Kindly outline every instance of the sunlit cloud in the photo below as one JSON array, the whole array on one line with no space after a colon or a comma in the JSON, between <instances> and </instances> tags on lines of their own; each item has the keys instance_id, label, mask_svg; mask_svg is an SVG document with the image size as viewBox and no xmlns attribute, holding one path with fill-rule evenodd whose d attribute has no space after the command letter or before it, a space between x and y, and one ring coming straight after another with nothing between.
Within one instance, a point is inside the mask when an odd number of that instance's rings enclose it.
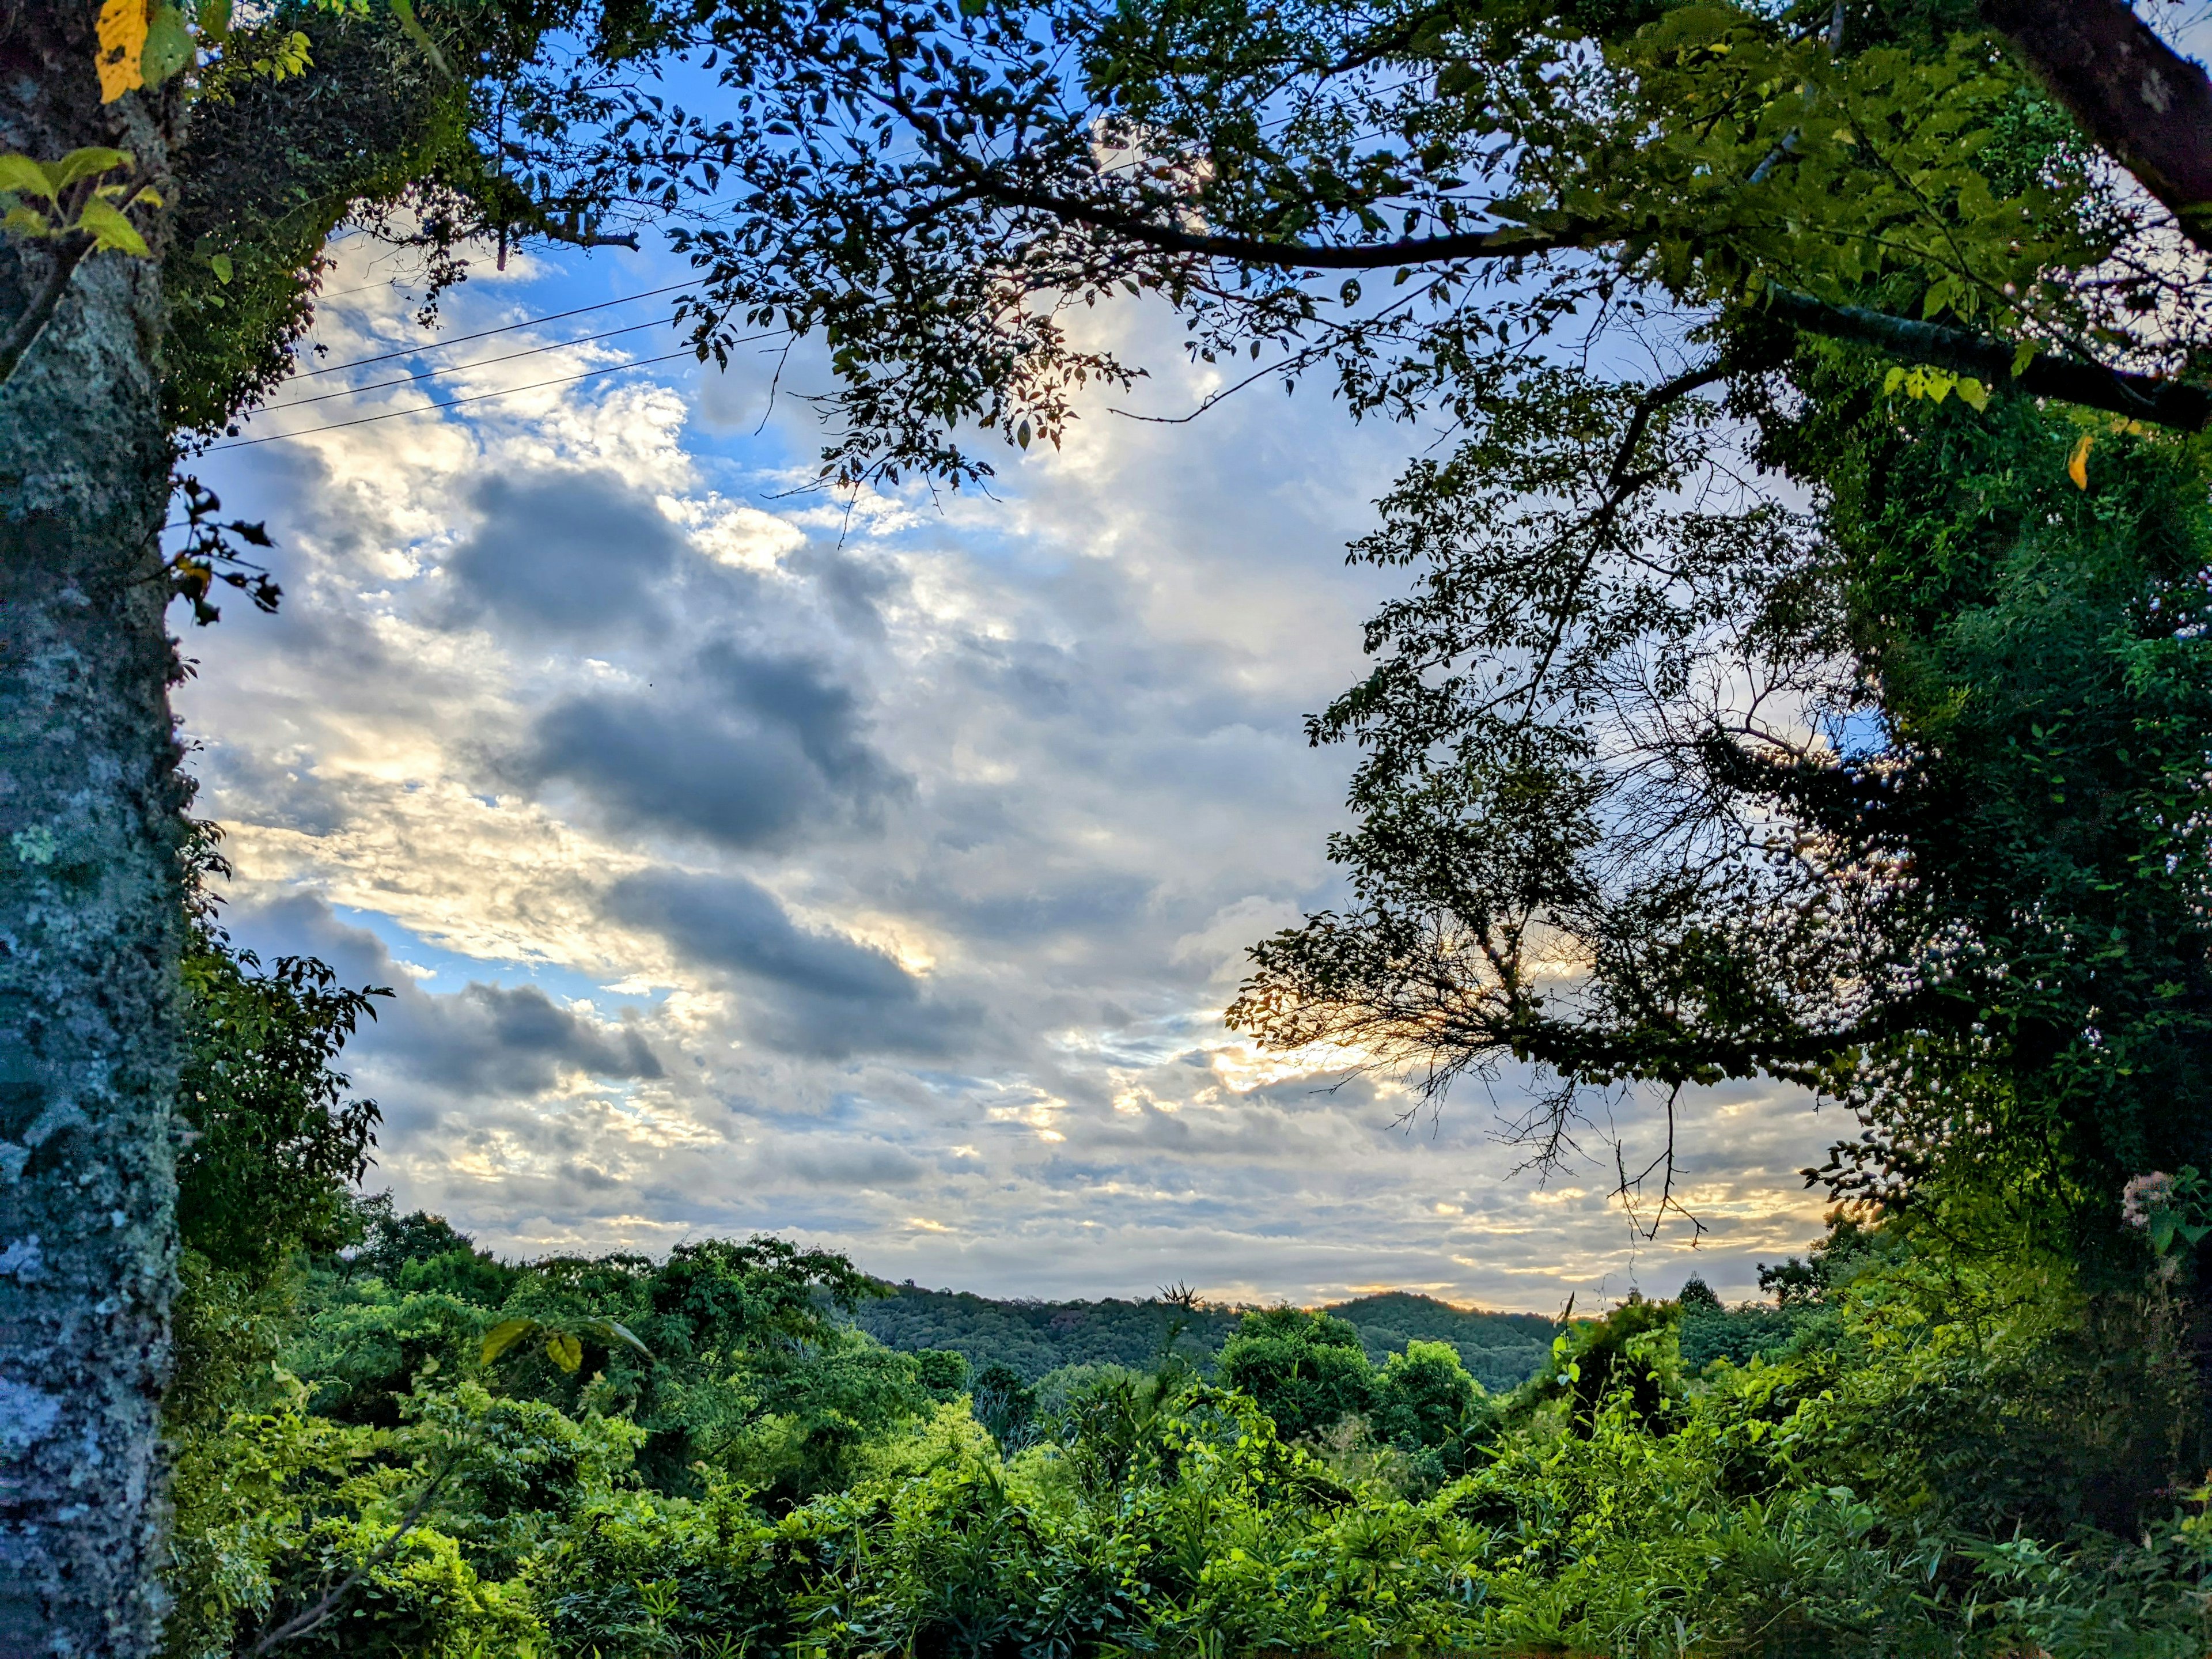
<instances>
[{"instance_id":1,"label":"sunlit cloud","mask_svg":"<svg viewBox=\"0 0 2212 1659\"><path fill-rule=\"evenodd\" d=\"M1350 1048L1269 1054L1222 1025L1251 943L1340 896L1324 855L1352 757L1307 746L1301 721L1361 672L1358 623L1396 580L1342 562L1410 441L1402 428L1352 429L1325 399L1232 401L1190 427L1143 425L1091 408L1060 452L1012 453L992 494L865 491L849 503L802 491L819 438L806 404L766 401L771 365L740 359L727 376L667 364L208 457L202 473L278 538L283 615L234 617L185 642L200 671L179 695L204 787L198 808L226 827L238 937L262 950L308 951L393 994L346 1062L386 1115L374 1179L512 1254L668 1246L703 1235L773 1229L847 1249L875 1273L1010 1295L1138 1294L1179 1279L1219 1297L1306 1300L1396 1286L1516 1309L1679 1285L1694 1266L1726 1296L1752 1293L1753 1263L1802 1244L1820 1213L1796 1173L1838 1131L1788 1091L1742 1085L1682 1098L1675 1194L1705 1225L1638 1241L1613 1196L1610 1154L1540 1183L1493 1132L1524 1098L1525 1078L1463 1090L1435 1115ZM678 278L518 263L447 296L449 331L497 326ZM317 331L335 364L417 340L403 295L378 289L328 307ZM485 392L622 361L606 343L461 371L437 395ZM420 407L420 386L265 416L248 435ZM1586 1144L1601 1151L1608 1121L1647 1162L1658 1118L1627 1099L1607 1103ZM1159 333L1163 405L1204 394ZM498 337L506 352L591 331L550 323ZM1159 319L1132 311L1100 325L1158 334ZM368 282L350 251L331 287Z\"/></svg>"}]
</instances>

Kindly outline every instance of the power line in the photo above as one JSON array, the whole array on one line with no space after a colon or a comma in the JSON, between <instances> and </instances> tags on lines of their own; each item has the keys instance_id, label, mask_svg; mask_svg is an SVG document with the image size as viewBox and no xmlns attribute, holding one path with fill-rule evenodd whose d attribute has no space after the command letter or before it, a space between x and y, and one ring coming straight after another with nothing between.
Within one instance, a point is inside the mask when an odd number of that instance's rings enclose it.
<instances>
[{"instance_id":1,"label":"power line","mask_svg":"<svg viewBox=\"0 0 2212 1659\"><path fill-rule=\"evenodd\" d=\"M328 301L380 288L398 288L399 279L394 276L374 283L331 293L318 292L309 297L314 301Z\"/></svg>"},{"instance_id":2,"label":"power line","mask_svg":"<svg viewBox=\"0 0 2212 1659\"><path fill-rule=\"evenodd\" d=\"M210 453L259 445L479 402L551 386L565 384L600 375L695 356L688 348L652 358L599 368L576 374L495 391L313 427L299 431L239 440L210 447ZM752 338L769 337L764 334Z\"/></svg>"},{"instance_id":3,"label":"power line","mask_svg":"<svg viewBox=\"0 0 2212 1659\"><path fill-rule=\"evenodd\" d=\"M551 321L594 312L700 285L701 278L675 284L617 299L531 319L505 325L367 357L303 371L292 378L310 378L441 349L454 344L513 331Z\"/></svg>"},{"instance_id":4,"label":"power line","mask_svg":"<svg viewBox=\"0 0 2212 1659\"><path fill-rule=\"evenodd\" d=\"M555 343L489 358L421 371L390 380L265 406L261 412L271 413L313 403L357 395L509 362L668 325L665 321L658 319L575 339Z\"/></svg>"}]
</instances>

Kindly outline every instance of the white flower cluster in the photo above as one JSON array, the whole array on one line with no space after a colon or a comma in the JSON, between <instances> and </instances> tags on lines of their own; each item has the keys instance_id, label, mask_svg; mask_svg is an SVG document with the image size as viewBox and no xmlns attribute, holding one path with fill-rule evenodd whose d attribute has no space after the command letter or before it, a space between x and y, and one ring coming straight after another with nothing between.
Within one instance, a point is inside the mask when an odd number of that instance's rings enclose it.
<instances>
[{"instance_id":1,"label":"white flower cluster","mask_svg":"<svg viewBox=\"0 0 2212 1659\"><path fill-rule=\"evenodd\" d=\"M2154 1214L2173 1208L2177 1185L2173 1176L2156 1171L2131 1178L2123 1188L2123 1224L2136 1230L2148 1230Z\"/></svg>"}]
</instances>

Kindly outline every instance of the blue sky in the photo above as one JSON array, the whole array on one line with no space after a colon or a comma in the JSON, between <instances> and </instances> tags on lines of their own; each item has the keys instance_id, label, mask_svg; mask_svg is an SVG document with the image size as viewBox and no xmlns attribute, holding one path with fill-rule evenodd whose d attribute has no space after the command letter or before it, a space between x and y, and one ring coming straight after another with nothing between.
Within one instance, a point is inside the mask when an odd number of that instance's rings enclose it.
<instances>
[{"instance_id":1,"label":"blue sky","mask_svg":"<svg viewBox=\"0 0 2212 1659\"><path fill-rule=\"evenodd\" d=\"M1326 396L1254 389L1182 427L1139 423L1091 404L1060 451L1007 452L994 495L811 495L818 360L802 348L770 404L769 357L718 372L677 361L419 413L420 406L657 356L674 341L653 329L518 359L508 355L665 316L665 295L293 384L245 436L386 418L209 454L198 467L231 510L269 521L284 608L185 633L198 674L179 691L206 814L226 826L234 933L264 951L307 951L396 994L348 1061L386 1117L373 1181L521 1256L766 1229L844 1249L875 1273L1011 1296L1128 1294L1181 1279L1214 1297L1317 1300L1387 1285L1518 1310L1677 1285L1694 1268L1730 1297L1753 1293L1753 1264L1803 1244L1820 1213L1796 1174L1846 1127L1780 1090L1738 1085L1686 1103L1689 1196L1708 1231L1636 1246L1607 1193L1607 1127L1649 1148L1649 1102L1597 1103L1592 1164L1539 1185L1492 1133L1521 1085L1509 1076L1407 1126L1403 1093L1303 1057L1262 1056L1220 1024L1250 943L1336 894L1324 853L1352 757L1306 746L1301 721L1359 673L1359 624L1395 578L1345 566L1342 551L1421 433L1350 424ZM681 282L684 267L653 254L477 261L431 334L412 323L404 270L358 241L340 246L313 337L334 366ZM1181 357L1172 320L1132 305L1092 322L1154 370L1129 405L1181 414L1218 382ZM298 400L429 368L453 374L298 406Z\"/></svg>"}]
</instances>

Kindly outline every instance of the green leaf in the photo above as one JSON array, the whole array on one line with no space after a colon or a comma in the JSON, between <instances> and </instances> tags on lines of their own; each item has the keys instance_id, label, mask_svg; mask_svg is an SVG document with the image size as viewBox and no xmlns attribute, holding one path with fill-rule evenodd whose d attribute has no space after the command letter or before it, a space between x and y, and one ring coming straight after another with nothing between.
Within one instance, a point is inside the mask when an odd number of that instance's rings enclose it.
<instances>
[{"instance_id":1,"label":"green leaf","mask_svg":"<svg viewBox=\"0 0 2212 1659\"><path fill-rule=\"evenodd\" d=\"M199 0L198 13L198 27L203 36L219 44L228 38L230 28L233 7L231 0Z\"/></svg>"},{"instance_id":2,"label":"green leaf","mask_svg":"<svg viewBox=\"0 0 2212 1659\"><path fill-rule=\"evenodd\" d=\"M220 282L227 285L233 280L234 267L230 256L225 253L217 253L210 256L208 264Z\"/></svg>"},{"instance_id":3,"label":"green leaf","mask_svg":"<svg viewBox=\"0 0 2212 1659\"><path fill-rule=\"evenodd\" d=\"M480 1363L488 1366L515 1343L529 1334L536 1328L537 1321L525 1318L516 1318L505 1321L494 1327L483 1339Z\"/></svg>"},{"instance_id":4,"label":"green leaf","mask_svg":"<svg viewBox=\"0 0 2212 1659\"><path fill-rule=\"evenodd\" d=\"M1020 447L1025 450L1030 445L1032 434L1030 422L1025 419L1020 422L1016 434L1016 441Z\"/></svg>"},{"instance_id":5,"label":"green leaf","mask_svg":"<svg viewBox=\"0 0 2212 1659\"><path fill-rule=\"evenodd\" d=\"M650 1350L629 1329L620 1322L611 1320L601 1320L595 1322L599 1330L627 1344L649 1360L653 1358Z\"/></svg>"},{"instance_id":6,"label":"green leaf","mask_svg":"<svg viewBox=\"0 0 2212 1659\"><path fill-rule=\"evenodd\" d=\"M556 1333L550 1335L546 1343L546 1352L564 1372L574 1374L580 1367L582 1355L581 1344L575 1336L564 1333Z\"/></svg>"},{"instance_id":7,"label":"green leaf","mask_svg":"<svg viewBox=\"0 0 2212 1659\"><path fill-rule=\"evenodd\" d=\"M2170 1215L2160 1214L2153 1217L2148 1230L2151 1244L2157 1254L2165 1255L2169 1249L2175 1236L2176 1224Z\"/></svg>"},{"instance_id":8,"label":"green leaf","mask_svg":"<svg viewBox=\"0 0 2212 1659\"><path fill-rule=\"evenodd\" d=\"M144 258L150 251L137 229L112 203L96 197L86 201L78 216L77 228L94 234L95 251L115 250Z\"/></svg>"},{"instance_id":9,"label":"green leaf","mask_svg":"<svg viewBox=\"0 0 2212 1659\"><path fill-rule=\"evenodd\" d=\"M414 43L423 51L441 74L451 73L441 53L418 19L411 0L390 0L392 10L399 21L403 30Z\"/></svg>"},{"instance_id":10,"label":"green leaf","mask_svg":"<svg viewBox=\"0 0 2212 1659\"><path fill-rule=\"evenodd\" d=\"M116 168L131 167L134 160L131 153L110 148L93 146L71 150L58 161L43 168L57 191L82 179L97 176Z\"/></svg>"},{"instance_id":11,"label":"green leaf","mask_svg":"<svg viewBox=\"0 0 2212 1659\"><path fill-rule=\"evenodd\" d=\"M155 88L191 65L194 60L196 47L181 10L173 4L161 6L150 20L141 59L141 68L145 87Z\"/></svg>"},{"instance_id":12,"label":"green leaf","mask_svg":"<svg viewBox=\"0 0 2212 1659\"><path fill-rule=\"evenodd\" d=\"M0 227L21 235L42 238L53 234L52 228L46 216L33 210L19 206L8 210L3 218L0 218Z\"/></svg>"},{"instance_id":13,"label":"green leaf","mask_svg":"<svg viewBox=\"0 0 2212 1659\"><path fill-rule=\"evenodd\" d=\"M11 191L51 201L57 191L45 167L27 155L0 153L0 190Z\"/></svg>"},{"instance_id":14,"label":"green leaf","mask_svg":"<svg viewBox=\"0 0 2212 1659\"><path fill-rule=\"evenodd\" d=\"M1989 392L1978 378L1962 377L1957 383L1955 390L1961 401L1966 403L1978 412L1985 412L1989 403Z\"/></svg>"}]
</instances>

